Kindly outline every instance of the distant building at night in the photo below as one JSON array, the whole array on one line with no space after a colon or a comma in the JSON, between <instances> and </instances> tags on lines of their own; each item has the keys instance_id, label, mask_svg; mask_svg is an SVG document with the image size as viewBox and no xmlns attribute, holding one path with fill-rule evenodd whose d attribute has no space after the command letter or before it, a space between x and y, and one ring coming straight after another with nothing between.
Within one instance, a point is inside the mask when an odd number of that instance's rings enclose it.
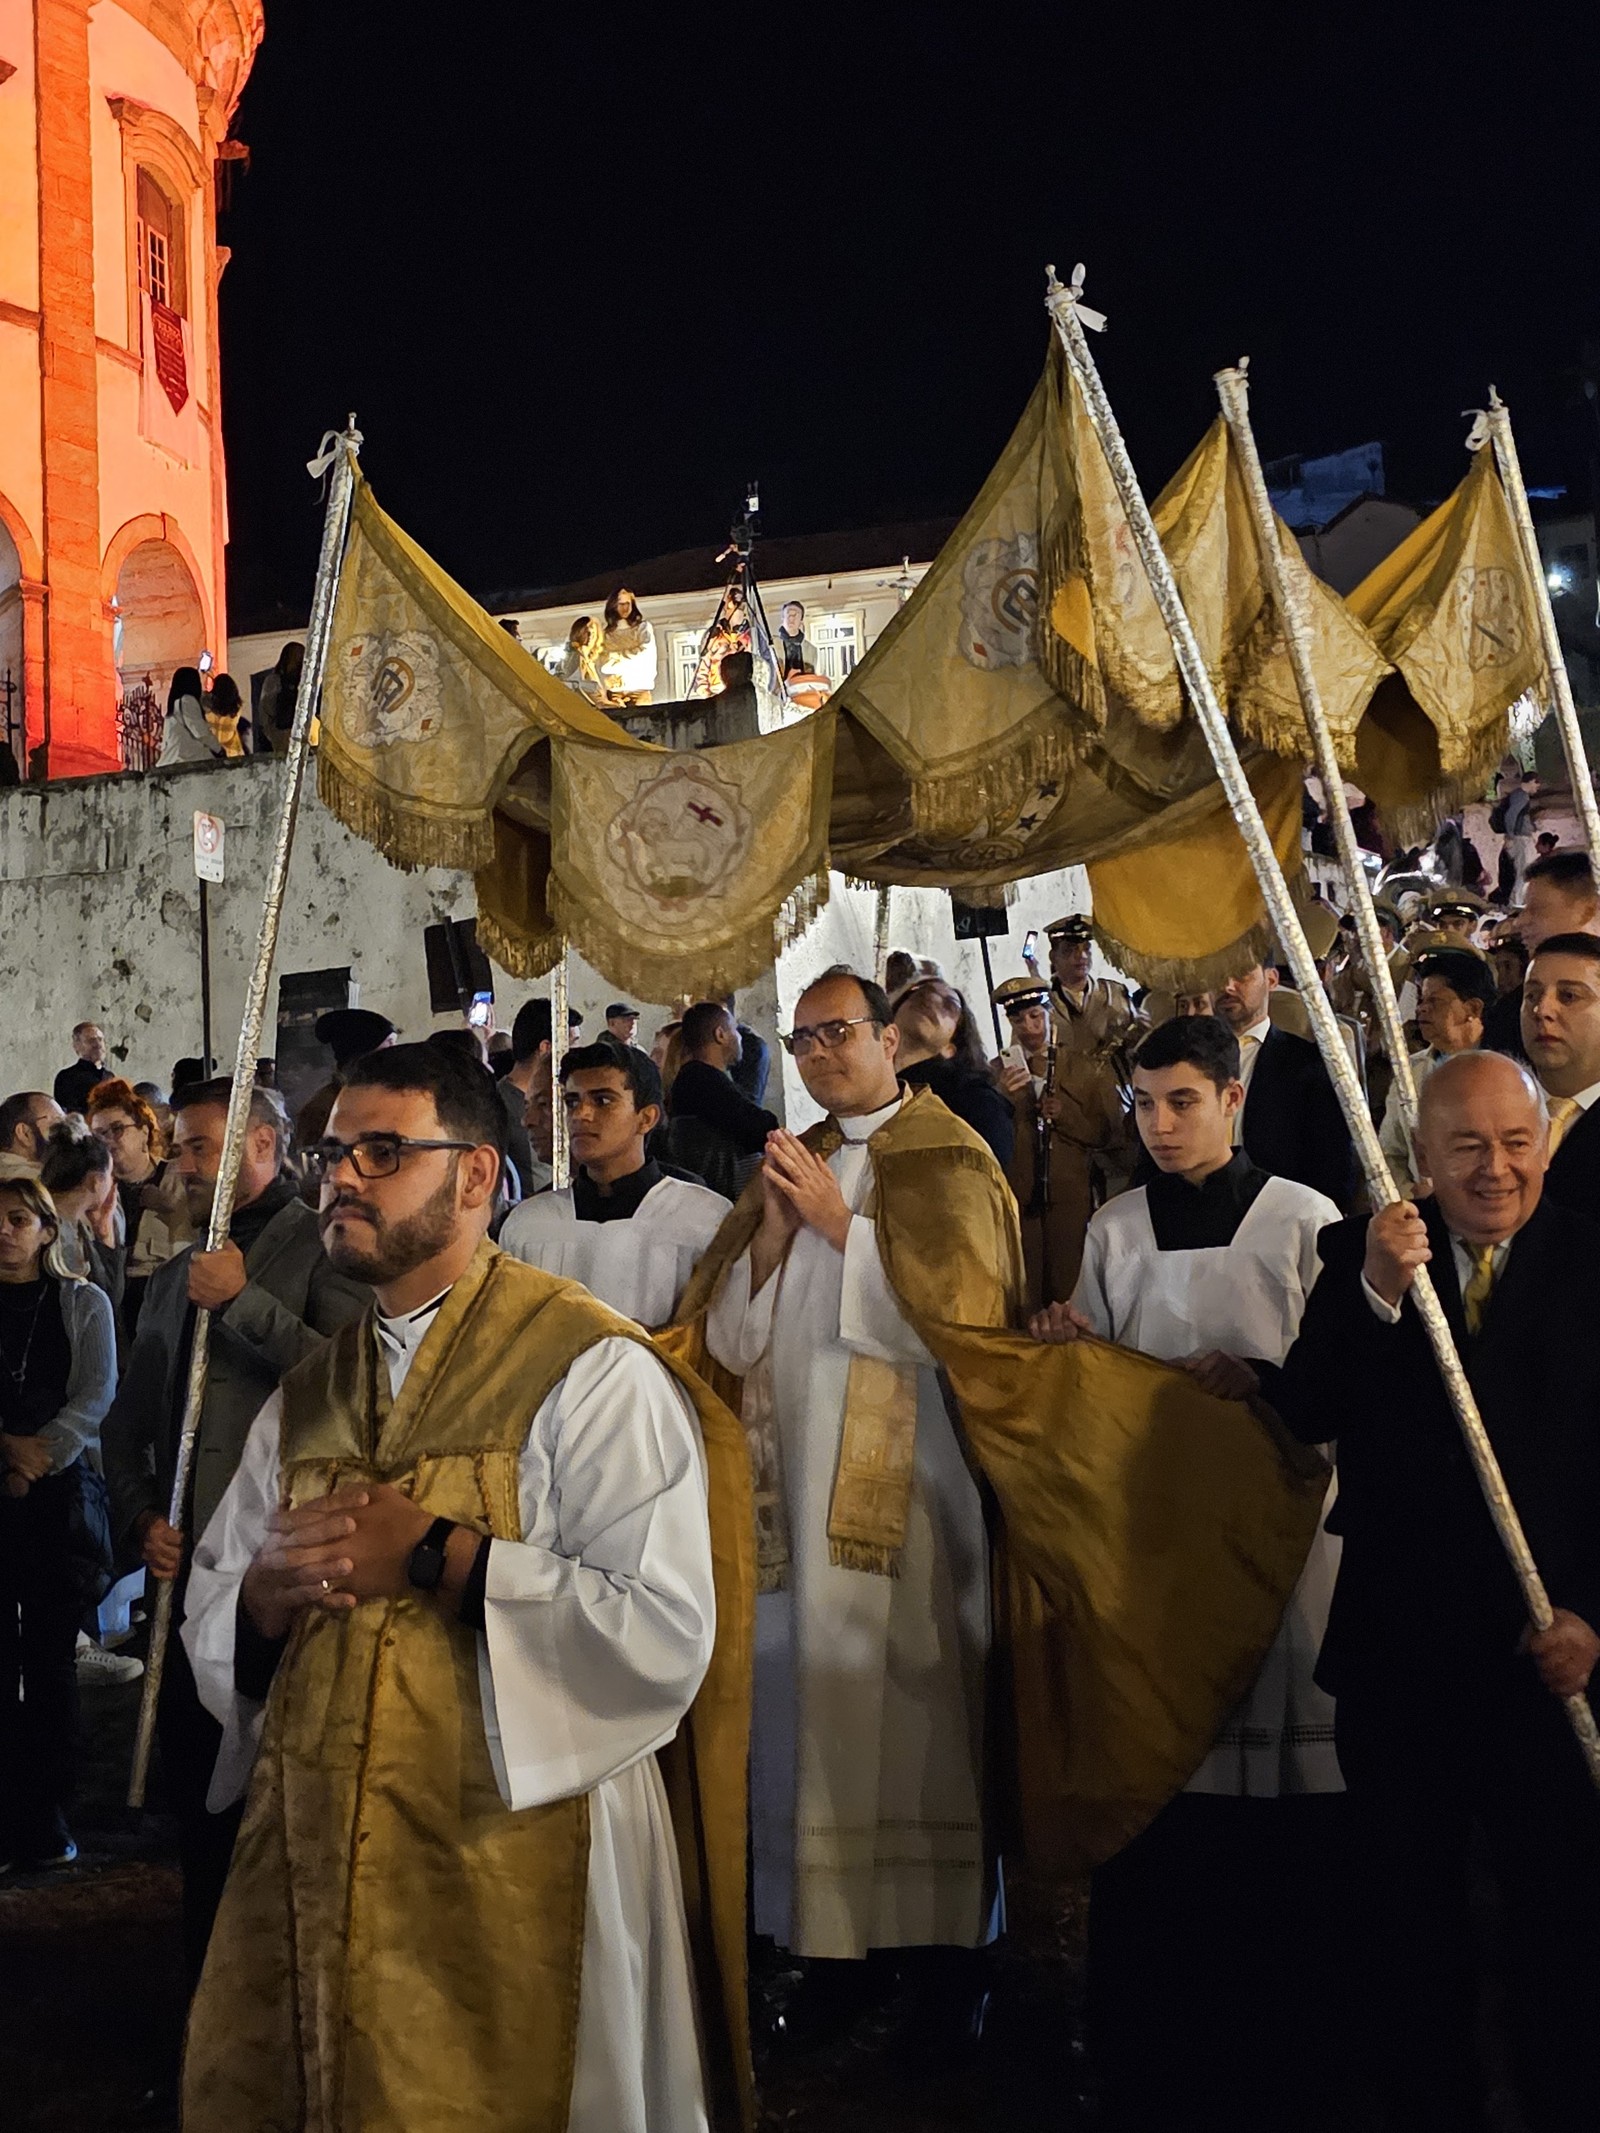
<instances>
[{"instance_id":1,"label":"distant building at night","mask_svg":"<svg viewBox=\"0 0 1600 2133\"><path fill-rule=\"evenodd\" d=\"M1269 463L1264 469L1275 510L1297 537L1310 568L1341 596L1349 593L1420 523L1421 513L1409 505L1387 498L1383 444L1376 441L1317 458L1293 457Z\"/></svg>"},{"instance_id":2,"label":"distant building at night","mask_svg":"<svg viewBox=\"0 0 1600 2133\"><path fill-rule=\"evenodd\" d=\"M836 685L864 655L925 572L956 525L954 517L803 537L763 539L754 548L753 567L770 627L777 631L783 603L798 599L806 608L805 635L817 650L820 670ZM581 614L601 617L606 599L620 586L629 586L654 630L658 649L657 700L667 701L687 696L704 633L711 621L730 568L710 542L560 586L483 594L484 603L497 618L516 622L520 641L535 654L552 653L565 645L571 625ZM229 642L230 669L248 694L247 677L271 667L283 642L306 634L303 621L295 627L238 635Z\"/></svg>"},{"instance_id":3,"label":"distant building at night","mask_svg":"<svg viewBox=\"0 0 1600 2133\"><path fill-rule=\"evenodd\" d=\"M227 132L264 29L261 0L0 0L0 572L0 717L20 767L45 742L52 778L119 768L119 699L132 689L162 700L173 668L222 650L226 524L216 286L228 253L216 243L215 187L219 163L243 153Z\"/></svg>"}]
</instances>

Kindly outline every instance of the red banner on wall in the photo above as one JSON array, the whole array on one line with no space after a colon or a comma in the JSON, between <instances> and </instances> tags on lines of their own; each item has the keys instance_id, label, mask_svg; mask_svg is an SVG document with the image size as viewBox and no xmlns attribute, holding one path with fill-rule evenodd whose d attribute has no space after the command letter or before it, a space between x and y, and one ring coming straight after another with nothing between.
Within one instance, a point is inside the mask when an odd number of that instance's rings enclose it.
<instances>
[{"instance_id":1,"label":"red banner on wall","mask_svg":"<svg viewBox=\"0 0 1600 2133\"><path fill-rule=\"evenodd\" d=\"M157 376L175 414L182 411L189 397L183 334L183 322L181 316L165 304L152 299L150 305L152 346Z\"/></svg>"}]
</instances>

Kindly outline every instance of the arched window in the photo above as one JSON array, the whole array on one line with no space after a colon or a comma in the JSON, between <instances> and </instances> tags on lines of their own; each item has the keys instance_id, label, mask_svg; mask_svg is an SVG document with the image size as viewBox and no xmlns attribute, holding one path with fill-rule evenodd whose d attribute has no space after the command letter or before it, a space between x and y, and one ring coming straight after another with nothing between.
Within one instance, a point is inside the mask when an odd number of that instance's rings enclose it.
<instances>
[{"instance_id":1,"label":"arched window","mask_svg":"<svg viewBox=\"0 0 1600 2133\"><path fill-rule=\"evenodd\" d=\"M163 304L180 315L187 315L186 252L183 209L156 173L141 164L136 171L136 234L138 286L155 303Z\"/></svg>"}]
</instances>

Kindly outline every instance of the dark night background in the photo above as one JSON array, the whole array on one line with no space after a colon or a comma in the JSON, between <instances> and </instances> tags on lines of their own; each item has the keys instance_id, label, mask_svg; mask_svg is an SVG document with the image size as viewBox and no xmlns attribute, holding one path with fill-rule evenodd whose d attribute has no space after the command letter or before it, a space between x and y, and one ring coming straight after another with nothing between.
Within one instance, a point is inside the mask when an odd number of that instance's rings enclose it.
<instances>
[{"instance_id":1,"label":"dark night background","mask_svg":"<svg viewBox=\"0 0 1600 2133\"><path fill-rule=\"evenodd\" d=\"M1391 494L1434 501L1460 479L1465 409L1495 380L1512 406L1529 484L1564 483L1587 508L1600 429L1581 378L1600 361L1599 8L1523 5L1515 9L1018 5L576 9L512 0L266 0L267 33L233 130L252 150L220 232L233 251L221 294L234 627L306 612L320 518L303 466L323 429L356 409L377 496L443 564L479 594L551 584L700 541L718 547L746 475L759 474L769 536L959 511L971 498L1028 394L1044 352L1043 265L1088 261L1088 298L1112 317L1098 356L1149 493L1169 476L1214 413L1211 371L1248 352L1264 456L1385 441Z\"/></svg>"}]
</instances>

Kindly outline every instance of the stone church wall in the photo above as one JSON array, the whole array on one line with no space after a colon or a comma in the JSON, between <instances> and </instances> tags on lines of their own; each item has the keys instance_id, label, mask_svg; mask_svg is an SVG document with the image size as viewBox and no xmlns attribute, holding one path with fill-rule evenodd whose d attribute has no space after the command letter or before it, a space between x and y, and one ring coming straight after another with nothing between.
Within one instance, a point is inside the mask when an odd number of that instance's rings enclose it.
<instances>
[{"instance_id":1,"label":"stone church wall","mask_svg":"<svg viewBox=\"0 0 1600 2133\"><path fill-rule=\"evenodd\" d=\"M173 1059L201 1051L198 888L192 865L192 815L201 808L226 822L226 880L210 890L214 1048L226 1067L232 1060L283 787L284 766L275 758L0 790L0 1091L44 1087L71 1058L70 1029L82 1019L104 1027L116 1071L166 1084ZM278 974L349 968L362 1004L385 1012L412 1038L460 1020L430 1007L423 938L425 927L475 911L471 879L444 870L400 873L329 815L315 796L313 776L301 805L276 965ZM833 962L871 968L876 898L835 875L829 907L768 979L740 997L740 1014L772 1042L805 983ZM979 945L953 941L948 900L938 891L896 890L892 909L891 944L935 957L974 1000L990 1043ZM1078 870L1022 885L1005 935L990 942L995 979L1020 973L1022 934L1084 901L1083 875ZM573 957L568 990L591 1036L621 989ZM778 1054L767 1102L802 1125L814 1115L791 1064ZM508 1029L518 1006L546 986L508 978L493 971L496 1024ZM646 1045L669 1010L635 998ZM277 977L269 994L265 1050L274 1047Z\"/></svg>"}]
</instances>

